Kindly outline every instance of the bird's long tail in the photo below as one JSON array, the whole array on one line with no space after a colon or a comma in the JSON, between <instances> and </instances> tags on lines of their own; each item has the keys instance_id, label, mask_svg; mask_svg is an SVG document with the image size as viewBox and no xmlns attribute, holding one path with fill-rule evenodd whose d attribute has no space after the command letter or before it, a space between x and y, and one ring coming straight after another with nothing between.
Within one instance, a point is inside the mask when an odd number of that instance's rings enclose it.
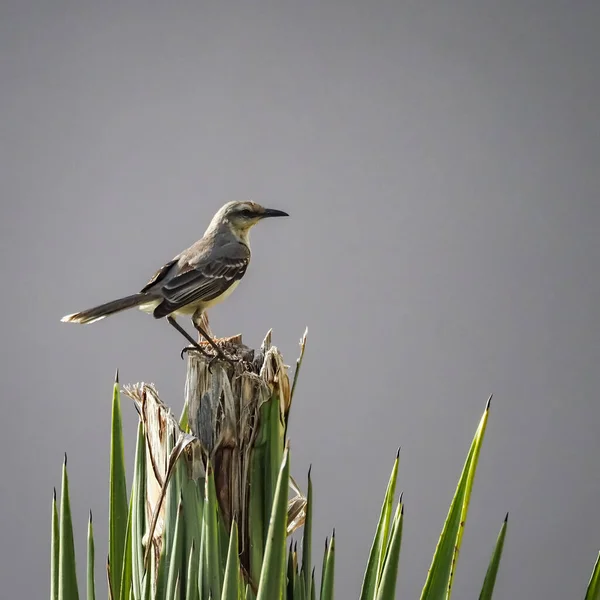
<instances>
[{"instance_id":1,"label":"bird's long tail","mask_svg":"<svg viewBox=\"0 0 600 600\"><path fill-rule=\"evenodd\" d=\"M150 302L155 298L151 294L137 293L109 302L100 305L80 312L64 316L60 321L84 324L92 323L115 313Z\"/></svg>"}]
</instances>

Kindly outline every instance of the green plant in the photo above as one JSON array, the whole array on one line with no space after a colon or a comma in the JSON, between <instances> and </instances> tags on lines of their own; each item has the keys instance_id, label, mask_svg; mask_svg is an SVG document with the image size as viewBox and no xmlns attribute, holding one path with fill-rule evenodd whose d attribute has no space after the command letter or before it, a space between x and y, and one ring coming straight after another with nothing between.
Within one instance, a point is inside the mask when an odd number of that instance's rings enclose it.
<instances>
[{"instance_id":1,"label":"green plant","mask_svg":"<svg viewBox=\"0 0 600 600\"><path fill-rule=\"evenodd\" d=\"M289 414L306 341L303 337L294 380L291 387L282 358L268 336L256 357L238 340L234 350L247 360L235 371L219 366L211 372L202 356L189 356L185 406L180 420L175 419L152 386L141 384L124 389L138 410L139 419L132 487L127 496L119 382L117 377L113 390L109 504L108 595L110 600L309 600L334 598L335 533L325 543L318 591L315 584L315 571L312 565L312 528L313 490L309 471L305 497L290 474L290 448L286 436ZM424 584L421 600L450 599L479 456L491 407L488 401L470 448ZM395 598L404 513L402 498L395 502L399 460L396 455L365 571L360 600L391 600ZM52 505L51 600L71 600L79 598L69 496L66 456L63 470L59 512L55 492ZM502 525L480 592L480 600L491 599L507 530L507 515ZM90 513L87 558L87 599L95 600L93 527ZM588 586L586 600L600 599L600 569L598 560ZM286 551L286 539L303 525L301 556L293 540Z\"/></svg>"}]
</instances>

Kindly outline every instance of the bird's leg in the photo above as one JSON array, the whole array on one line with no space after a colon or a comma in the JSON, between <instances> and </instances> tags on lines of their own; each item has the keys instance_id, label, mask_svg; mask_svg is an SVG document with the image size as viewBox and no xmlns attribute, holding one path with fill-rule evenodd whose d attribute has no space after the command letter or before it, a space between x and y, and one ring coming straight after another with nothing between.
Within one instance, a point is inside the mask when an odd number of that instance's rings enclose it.
<instances>
[{"instance_id":1,"label":"bird's leg","mask_svg":"<svg viewBox=\"0 0 600 600\"><path fill-rule=\"evenodd\" d=\"M201 336L202 335L215 351L218 355L212 358L213 362L216 358L220 358L229 362L233 365L234 361L231 358L227 357L223 351L214 341L208 334L204 329L200 323L200 321L202 314L202 310L196 310L192 316L192 323Z\"/></svg>"},{"instance_id":2,"label":"bird's leg","mask_svg":"<svg viewBox=\"0 0 600 600\"><path fill-rule=\"evenodd\" d=\"M175 318L171 316L167 316L167 321L192 344L193 348L197 350L204 356L211 359L210 353L209 355L183 328L177 322ZM187 348L184 348L181 353L181 357L183 358L183 355Z\"/></svg>"}]
</instances>

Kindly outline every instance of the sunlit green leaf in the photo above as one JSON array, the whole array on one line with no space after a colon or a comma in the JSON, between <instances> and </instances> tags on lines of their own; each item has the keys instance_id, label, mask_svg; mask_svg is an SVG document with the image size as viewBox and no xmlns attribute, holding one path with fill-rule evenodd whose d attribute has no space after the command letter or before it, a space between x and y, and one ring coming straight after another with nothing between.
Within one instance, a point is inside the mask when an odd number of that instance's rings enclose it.
<instances>
[{"instance_id":1,"label":"sunlit green leaf","mask_svg":"<svg viewBox=\"0 0 600 600\"><path fill-rule=\"evenodd\" d=\"M398 569L402 535L403 517L404 511L402 503L398 503L396 512L393 520L387 549L386 549L382 572L377 591L376 600L394 600L396 596L396 589Z\"/></svg>"},{"instance_id":2,"label":"sunlit green leaf","mask_svg":"<svg viewBox=\"0 0 600 600\"><path fill-rule=\"evenodd\" d=\"M469 503L480 450L483 440L488 420L490 401L487 405L470 448L463 470L442 531L436 549L421 596L421 600L432 600L449 599L451 595L452 585L468 511Z\"/></svg>"},{"instance_id":3,"label":"sunlit green leaf","mask_svg":"<svg viewBox=\"0 0 600 600\"><path fill-rule=\"evenodd\" d=\"M590 579L586 593L585 600L600 600L600 553L599 553Z\"/></svg>"},{"instance_id":4,"label":"sunlit green leaf","mask_svg":"<svg viewBox=\"0 0 600 600\"><path fill-rule=\"evenodd\" d=\"M361 593L360 600L374 600L379 580L383 566L383 561L387 544L389 525L393 508L398 471L399 459L399 451L398 451L389 480L381 510L375 536L371 548L366 570L364 575Z\"/></svg>"}]
</instances>

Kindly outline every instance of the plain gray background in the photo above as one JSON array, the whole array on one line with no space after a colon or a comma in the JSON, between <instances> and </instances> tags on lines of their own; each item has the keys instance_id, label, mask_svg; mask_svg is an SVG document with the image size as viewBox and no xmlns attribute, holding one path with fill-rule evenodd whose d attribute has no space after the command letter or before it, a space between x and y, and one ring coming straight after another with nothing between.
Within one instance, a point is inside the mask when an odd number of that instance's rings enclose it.
<instances>
[{"instance_id":1,"label":"plain gray background","mask_svg":"<svg viewBox=\"0 0 600 600\"><path fill-rule=\"evenodd\" d=\"M138 290L160 265L201 236L212 214L227 200L250 199L290 212L291 218L262 223L252 232L254 260L242 284L228 302L210 313L212 329L220 336L242 332L246 343L257 346L270 326L290 365L294 364L303 327L309 326L309 343L291 424L293 474L301 481L313 463L317 547L335 525L338 544L336 589L338 599L356 598L384 490L397 446L402 446L399 486L405 493L406 513L398 597L418 598L469 444L489 393L495 394L456 579L455 598L476 598L503 515L510 510L509 528L496 598L581 599L600 544L599 327L600 193L600 4L596 1L480 1L126 2L4 0L0 9L0 144L2 297L0 578L3 598L37 599L48 596L51 487L59 485L63 451L68 451L79 564L83 568L87 511L94 511L97 537L97 578L104 590L111 385L117 365L123 382L153 381L177 415L181 409L185 366L178 356L183 340L165 324L135 310L87 327L59 323L60 316ZM136 412L124 403L128 464L130 468Z\"/></svg>"}]
</instances>

